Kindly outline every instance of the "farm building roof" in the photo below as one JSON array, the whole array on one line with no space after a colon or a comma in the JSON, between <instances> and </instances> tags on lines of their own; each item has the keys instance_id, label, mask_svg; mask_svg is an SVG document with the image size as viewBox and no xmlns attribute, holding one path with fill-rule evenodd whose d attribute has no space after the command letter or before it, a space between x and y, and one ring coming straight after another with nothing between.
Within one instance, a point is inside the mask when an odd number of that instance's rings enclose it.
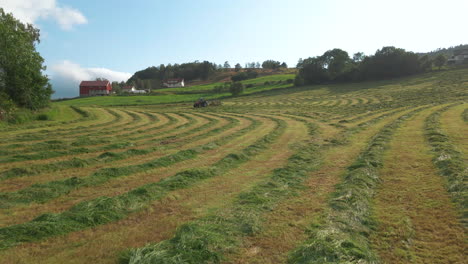
<instances>
[{"instance_id":1,"label":"farm building roof","mask_svg":"<svg viewBox=\"0 0 468 264\"><path fill-rule=\"evenodd\" d=\"M82 81L80 84L80 86L108 86L106 85L110 82L108 81Z\"/></svg>"}]
</instances>

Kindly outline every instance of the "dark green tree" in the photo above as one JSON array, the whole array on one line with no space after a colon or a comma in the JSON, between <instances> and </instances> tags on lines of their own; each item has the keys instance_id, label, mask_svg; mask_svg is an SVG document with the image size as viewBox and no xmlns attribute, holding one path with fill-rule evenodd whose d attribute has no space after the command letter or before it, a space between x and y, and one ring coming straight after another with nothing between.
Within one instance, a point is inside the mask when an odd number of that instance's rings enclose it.
<instances>
[{"instance_id":1,"label":"dark green tree","mask_svg":"<svg viewBox=\"0 0 468 264\"><path fill-rule=\"evenodd\" d=\"M281 63L278 61L271 60L267 60L262 63L262 68L267 69L277 69L280 67Z\"/></svg>"},{"instance_id":2,"label":"dark green tree","mask_svg":"<svg viewBox=\"0 0 468 264\"><path fill-rule=\"evenodd\" d=\"M442 66L444 66L447 60L447 59L444 54L439 54L434 60L434 65L440 70Z\"/></svg>"},{"instance_id":3,"label":"dark green tree","mask_svg":"<svg viewBox=\"0 0 468 264\"><path fill-rule=\"evenodd\" d=\"M0 70L2 76L0 80L0 93L9 100L10 99L17 105L21 107L25 107L33 110L45 107L49 104L53 91L47 76L43 75L45 68L43 64L44 60L36 50L36 45L40 40L39 30L35 28L30 24L24 24L14 18L12 14L8 14L0 7Z\"/></svg>"},{"instance_id":4,"label":"dark green tree","mask_svg":"<svg viewBox=\"0 0 468 264\"><path fill-rule=\"evenodd\" d=\"M235 72L239 72L240 70L241 68L242 70L242 67L238 62L235 66Z\"/></svg>"},{"instance_id":5,"label":"dark green tree","mask_svg":"<svg viewBox=\"0 0 468 264\"><path fill-rule=\"evenodd\" d=\"M230 86L229 90L232 95L235 96L236 96L243 93L244 91L244 87L242 83L238 82L233 82Z\"/></svg>"}]
</instances>

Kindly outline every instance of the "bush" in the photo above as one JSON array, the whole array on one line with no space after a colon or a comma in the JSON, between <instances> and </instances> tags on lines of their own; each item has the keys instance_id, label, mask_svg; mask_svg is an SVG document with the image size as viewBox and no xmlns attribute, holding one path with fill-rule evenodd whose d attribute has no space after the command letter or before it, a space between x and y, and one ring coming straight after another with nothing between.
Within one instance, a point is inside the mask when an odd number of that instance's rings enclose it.
<instances>
[{"instance_id":1,"label":"bush","mask_svg":"<svg viewBox=\"0 0 468 264\"><path fill-rule=\"evenodd\" d=\"M44 114L41 114L37 115L36 119L42 121L50 120L50 117L46 114L42 113Z\"/></svg>"},{"instance_id":2,"label":"bush","mask_svg":"<svg viewBox=\"0 0 468 264\"><path fill-rule=\"evenodd\" d=\"M222 93L226 90L224 86L220 85L216 86L214 86L213 91L215 93Z\"/></svg>"},{"instance_id":3,"label":"bush","mask_svg":"<svg viewBox=\"0 0 468 264\"><path fill-rule=\"evenodd\" d=\"M295 82L294 81L293 79L287 79L286 82L287 84L291 84Z\"/></svg>"},{"instance_id":4,"label":"bush","mask_svg":"<svg viewBox=\"0 0 468 264\"><path fill-rule=\"evenodd\" d=\"M244 80L256 78L258 75L259 74L255 71L249 70L246 72L242 72L238 73L231 77L231 80L235 82L241 81Z\"/></svg>"},{"instance_id":5,"label":"bush","mask_svg":"<svg viewBox=\"0 0 468 264\"><path fill-rule=\"evenodd\" d=\"M254 86L254 84L248 84L244 87L249 88L255 87Z\"/></svg>"},{"instance_id":6,"label":"bush","mask_svg":"<svg viewBox=\"0 0 468 264\"><path fill-rule=\"evenodd\" d=\"M22 124L30 121L34 119L34 117L30 110L21 109L23 110L19 110L11 114L9 118L8 117L8 122L12 124Z\"/></svg>"},{"instance_id":7,"label":"bush","mask_svg":"<svg viewBox=\"0 0 468 264\"><path fill-rule=\"evenodd\" d=\"M233 82L235 83L232 83L229 90L232 95L235 96L236 96L244 92L244 87L242 83L238 82Z\"/></svg>"},{"instance_id":8,"label":"bush","mask_svg":"<svg viewBox=\"0 0 468 264\"><path fill-rule=\"evenodd\" d=\"M269 81L265 81L264 84L265 85L270 85L270 82Z\"/></svg>"},{"instance_id":9,"label":"bush","mask_svg":"<svg viewBox=\"0 0 468 264\"><path fill-rule=\"evenodd\" d=\"M294 86L298 87L304 85L304 79L298 75L297 75L294 80Z\"/></svg>"},{"instance_id":10,"label":"bush","mask_svg":"<svg viewBox=\"0 0 468 264\"><path fill-rule=\"evenodd\" d=\"M231 80L234 82L236 82L248 79L248 77L246 73L245 72L241 72L241 73L236 74L231 77Z\"/></svg>"},{"instance_id":11,"label":"bush","mask_svg":"<svg viewBox=\"0 0 468 264\"><path fill-rule=\"evenodd\" d=\"M9 118L12 113L15 109L15 105L8 95L4 93L0 93L0 120L5 120Z\"/></svg>"}]
</instances>

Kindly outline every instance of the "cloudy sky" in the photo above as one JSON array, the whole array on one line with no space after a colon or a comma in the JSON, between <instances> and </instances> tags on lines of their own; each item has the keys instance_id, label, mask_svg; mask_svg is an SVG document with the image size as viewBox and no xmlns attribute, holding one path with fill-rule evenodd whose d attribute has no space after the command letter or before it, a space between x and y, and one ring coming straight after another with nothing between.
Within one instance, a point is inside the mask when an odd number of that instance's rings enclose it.
<instances>
[{"instance_id":1,"label":"cloudy sky","mask_svg":"<svg viewBox=\"0 0 468 264\"><path fill-rule=\"evenodd\" d=\"M47 71L55 91L55 98L78 96L79 81L103 77L113 81L127 80L134 72L155 65L203 60L221 63L227 60L232 64L273 59L286 62L293 67L300 58L320 55L328 49L341 48L351 54L360 51L370 55L381 47L390 45L417 52L427 52L438 48L468 43L465 13L468 8L468 0L425 1L415 0L287 0L170 0L79 0L0 0L0 6L22 21L33 24L41 30L41 42L37 48L45 60Z\"/></svg>"}]
</instances>

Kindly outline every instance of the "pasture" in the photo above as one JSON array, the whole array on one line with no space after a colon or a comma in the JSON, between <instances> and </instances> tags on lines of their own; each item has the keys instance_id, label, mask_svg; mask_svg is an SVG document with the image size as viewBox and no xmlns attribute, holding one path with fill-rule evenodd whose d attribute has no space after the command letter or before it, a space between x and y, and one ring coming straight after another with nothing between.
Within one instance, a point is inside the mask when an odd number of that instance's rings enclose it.
<instances>
[{"instance_id":1,"label":"pasture","mask_svg":"<svg viewBox=\"0 0 468 264\"><path fill-rule=\"evenodd\" d=\"M192 102L215 84L192 88L195 92L163 90L169 94L156 96L100 97L72 100L54 103L48 120L0 127L0 263L359 263L463 263L466 258L468 133L468 69L454 69L388 81L298 87L265 85L242 96L223 99L223 106L192 109ZM281 81L291 76L271 77Z\"/></svg>"}]
</instances>

